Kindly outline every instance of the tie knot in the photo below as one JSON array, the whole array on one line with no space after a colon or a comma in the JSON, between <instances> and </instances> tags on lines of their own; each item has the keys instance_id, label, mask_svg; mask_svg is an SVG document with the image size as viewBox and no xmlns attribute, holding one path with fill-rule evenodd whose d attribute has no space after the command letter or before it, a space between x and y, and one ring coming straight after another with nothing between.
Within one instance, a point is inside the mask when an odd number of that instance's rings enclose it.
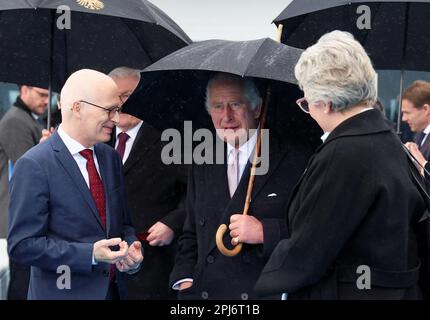
<instances>
[{"instance_id":1,"label":"tie knot","mask_svg":"<svg viewBox=\"0 0 430 320\"><path fill-rule=\"evenodd\" d=\"M95 160L93 158L93 151L90 149L85 149L79 152L87 161L91 161Z\"/></svg>"},{"instance_id":2,"label":"tie knot","mask_svg":"<svg viewBox=\"0 0 430 320\"><path fill-rule=\"evenodd\" d=\"M118 138L119 142L125 142L131 137L125 132L121 132L118 136Z\"/></svg>"}]
</instances>

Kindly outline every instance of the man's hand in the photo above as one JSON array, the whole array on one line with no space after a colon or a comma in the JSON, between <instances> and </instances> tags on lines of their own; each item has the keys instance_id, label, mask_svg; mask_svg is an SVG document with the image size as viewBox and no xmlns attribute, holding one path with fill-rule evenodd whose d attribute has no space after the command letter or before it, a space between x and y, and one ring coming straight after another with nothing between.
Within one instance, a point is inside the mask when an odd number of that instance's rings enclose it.
<instances>
[{"instance_id":1,"label":"man's hand","mask_svg":"<svg viewBox=\"0 0 430 320\"><path fill-rule=\"evenodd\" d=\"M138 269L143 259L141 242L139 241L134 241L130 247L129 246L128 254L125 258L118 262L116 264L117 269L122 272L126 272L130 273L130 271L133 271Z\"/></svg>"},{"instance_id":2,"label":"man's hand","mask_svg":"<svg viewBox=\"0 0 430 320\"><path fill-rule=\"evenodd\" d=\"M96 262L103 262L107 263L114 264L127 256L128 252L128 247L127 243L120 238L114 238L110 239L106 239L95 242L93 246L93 255ZM113 246L117 246L121 247L119 251L112 251L109 247Z\"/></svg>"},{"instance_id":3,"label":"man's hand","mask_svg":"<svg viewBox=\"0 0 430 320\"><path fill-rule=\"evenodd\" d=\"M148 230L149 236L148 234L147 240L151 246L163 246L168 245L173 241L174 235L174 231L162 222L157 222Z\"/></svg>"},{"instance_id":4,"label":"man's hand","mask_svg":"<svg viewBox=\"0 0 430 320\"><path fill-rule=\"evenodd\" d=\"M186 281L179 284L179 291L184 290L190 288L193 284L194 283L190 281Z\"/></svg>"},{"instance_id":5,"label":"man's hand","mask_svg":"<svg viewBox=\"0 0 430 320\"><path fill-rule=\"evenodd\" d=\"M229 228L230 230L230 235L232 239L232 244L237 245L238 243L259 244L264 243L263 227L262 223L257 219L253 216L246 215L240 214L231 215Z\"/></svg>"},{"instance_id":6,"label":"man's hand","mask_svg":"<svg viewBox=\"0 0 430 320\"><path fill-rule=\"evenodd\" d=\"M421 174L424 174L424 170L423 168L427 162L427 161L421 153L417 144L412 142L407 142L405 145L406 147L420 164L422 167L420 171L421 171Z\"/></svg>"},{"instance_id":7,"label":"man's hand","mask_svg":"<svg viewBox=\"0 0 430 320\"><path fill-rule=\"evenodd\" d=\"M51 127L49 131L47 129L43 129L42 132L42 137L40 138L39 143L41 143L46 140L52 135L54 131L54 127Z\"/></svg>"}]
</instances>

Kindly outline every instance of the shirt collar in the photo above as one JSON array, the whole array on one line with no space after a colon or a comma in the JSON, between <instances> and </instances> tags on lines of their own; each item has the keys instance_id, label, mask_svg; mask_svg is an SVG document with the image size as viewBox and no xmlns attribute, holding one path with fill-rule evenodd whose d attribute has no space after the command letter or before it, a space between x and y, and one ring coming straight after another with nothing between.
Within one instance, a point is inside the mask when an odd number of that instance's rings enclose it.
<instances>
[{"instance_id":1,"label":"shirt collar","mask_svg":"<svg viewBox=\"0 0 430 320\"><path fill-rule=\"evenodd\" d=\"M251 137L248 141L239 147L239 155L240 159L246 159L246 162L250 157L251 155L254 150L257 140L258 134L257 135L258 131L254 129L253 135ZM234 147L228 143L227 144L227 155L229 155L231 151L232 151ZM241 163L244 161L240 161Z\"/></svg>"},{"instance_id":2,"label":"shirt collar","mask_svg":"<svg viewBox=\"0 0 430 320\"><path fill-rule=\"evenodd\" d=\"M323 142L324 143L330 134L332 132L325 132L320 138Z\"/></svg>"},{"instance_id":3,"label":"shirt collar","mask_svg":"<svg viewBox=\"0 0 430 320\"><path fill-rule=\"evenodd\" d=\"M423 133L424 131L424 135L425 133L426 135L430 133L430 124L424 129Z\"/></svg>"},{"instance_id":4,"label":"shirt collar","mask_svg":"<svg viewBox=\"0 0 430 320\"><path fill-rule=\"evenodd\" d=\"M330 134L332 132L325 132L320 138L323 142L324 143ZM368 107L363 109L358 113L363 113L367 111L373 110L376 109L372 107ZM430 124L428 128L429 130L430 132Z\"/></svg>"},{"instance_id":5,"label":"shirt collar","mask_svg":"<svg viewBox=\"0 0 430 320\"><path fill-rule=\"evenodd\" d=\"M94 146L90 147L91 148L86 148L83 146L77 141L71 137L66 133L62 127L61 123L57 131L61 138L64 143L71 154L74 155L85 149L90 149L94 151Z\"/></svg>"},{"instance_id":6,"label":"shirt collar","mask_svg":"<svg viewBox=\"0 0 430 320\"><path fill-rule=\"evenodd\" d=\"M140 121L137 125L127 131L126 132L130 138L131 140L135 140L138 133L140 129L143 124L143 121ZM118 138L118 136L122 131L116 125L116 138Z\"/></svg>"}]
</instances>

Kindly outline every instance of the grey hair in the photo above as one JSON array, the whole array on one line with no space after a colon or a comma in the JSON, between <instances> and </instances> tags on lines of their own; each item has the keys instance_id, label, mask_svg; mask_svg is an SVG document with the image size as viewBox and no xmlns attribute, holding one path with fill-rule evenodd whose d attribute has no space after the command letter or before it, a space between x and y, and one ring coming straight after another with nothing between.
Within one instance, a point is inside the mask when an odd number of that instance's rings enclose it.
<instances>
[{"instance_id":1,"label":"grey hair","mask_svg":"<svg viewBox=\"0 0 430 320\"><path fill-rule=\"evenodd\" d=\"M132 76L136 77L140 82L141 75L139 70L130 68L129 67L121 66L123 67L118 67L112 70L108 75L109 77L114 78L121 78L119 79L126 78Z\"/></svg>"},{"instance_id":2,"label":"grey hair","mask_svg":"<svg viewBox=\"0 0 430 320\"><path fill-rule=\"evenodd\" d=\"M310 102L322 101L326 103L331 102L333 111L338 112L363 103L371 106L377 101L376 74L369 57L359 42L349 33L336 30L326 34L321 37L316 44L306 49L302 54L295 68L295 75L299 83L301 89L306 92L307 97Z\"/></svg>"},{"instance_id":3,"label":"grey hair","mask_svg":"<svg viewBox=\"0 0 430 320\"><path fill-rule=\"evenodd\" d=\"M262 99L259 91L253 79L247 78L242 78L242 77L226 73L217 73L211 77L206 87L206 96L205 103L206 109L209 113L211 107L210 104L210 91L211 87L215 82L230 83L236 83L243 86L245 98L247 99L251 106L251 110L255 110L258 105L262 103Z\"/></svg>"}]
</instances>

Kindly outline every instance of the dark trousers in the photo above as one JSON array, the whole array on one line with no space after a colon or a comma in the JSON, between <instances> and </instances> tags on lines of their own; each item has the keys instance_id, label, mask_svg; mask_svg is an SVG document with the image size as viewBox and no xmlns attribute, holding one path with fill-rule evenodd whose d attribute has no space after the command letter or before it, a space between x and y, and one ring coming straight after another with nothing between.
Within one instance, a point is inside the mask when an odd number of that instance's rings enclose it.
<instances>
[{"instance_id":1,"label":"dark trousers","mask_svg":"<svg viewBox=\"0 0 430 320\"><path fill-rule=\"evenodd\" d=\"M116 283L116 281L111 281L109 286L106 298L106 300L120 300L120 297L118 287Z\"/></svg>"},{"instance_id":2,"label":"dark trousers","mask_svg":"<svg viewBox=\"0 0 430 320\"><path fill-rule=\"evenodd\" d=\"M12 260L9 261L10 277L10 281L8 289L8 294L7 296L8 300L27 300L28 288L29 288L30 268L29 266L23 265L17 263Z\"/></svg>"}]
</instances>

